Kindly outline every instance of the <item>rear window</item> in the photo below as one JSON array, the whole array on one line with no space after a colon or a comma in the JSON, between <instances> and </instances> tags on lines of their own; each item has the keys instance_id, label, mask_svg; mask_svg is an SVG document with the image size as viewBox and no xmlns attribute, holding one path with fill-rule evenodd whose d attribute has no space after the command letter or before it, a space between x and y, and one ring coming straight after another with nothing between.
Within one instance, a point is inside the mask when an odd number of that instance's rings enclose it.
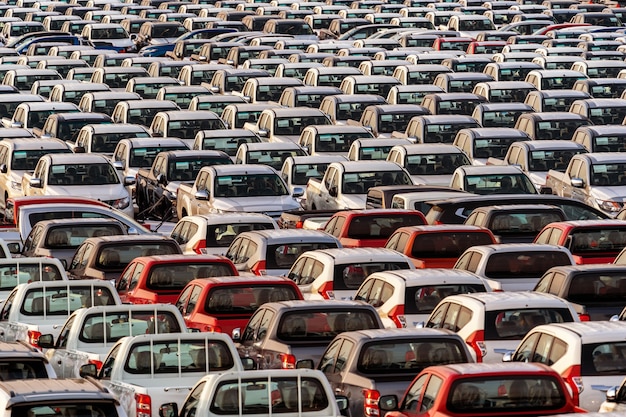
<instances>
[{"instance_id":1,"label":"rear window","mask_svg":"<svg viewBox=\"0 0 626 417\"><path fill-rule=\"evenodd\" d=\"M608 375L623 375L626 371L626 342L618 342L588 344L582 345L581 372L581 376Z\"/></svg>"},{"instance_id":2,"label":"rear window","mask_svg":"<svg viewBox=\"0 0 626 417\"><path fill-rule=\"evenodd\" d=\"M397 374L401 373L415 375L424 367L443 364L462 363L469 362L461 342L452 338L448 339L426 339L420 338L418 342L403 340L384 340L384 343L371 343L364 346L358 360L357 369L364 374L386 376L390 373Z\"/></svg>"},{"instance_id":3,"label":"rear window","mask_svg":"<svg viewBox=\"0 0 626 417\"><path fill-rule=\"evenodd\" d=\"M289 269L300 255L308 251L323 249L337 248L336 242L320 242L318 243L292 243L281 245L270 245L267 247L266 258L266 263L267 269Z\"/></svg>"},{"instance_id":4,"label":"rear window","mask_svg":"<svg viewBox=\"0 0 626 417\"><path fill-rule=\"evenodd\" d=\"M376 313L368 309L353 309L323 311L299 310L291 312L285 312L281 318L278 327L277 338L284 341L323 342L329 342L338 334L345 331L350 331L379 328L379 324L376 317Z\"/></svg>"},{"instance_id":5,"label":"rear window","mask_svg":"<svg viewBox=\"0 0 626 417\"><path fill-rule=\"evenodd\" d=\"M298 414L302 412L312 412L325 410L334 399L329 400L322 384L318 379L309 377L290 377L272 376L271 380L265 379L249 379L226 381L219 384L210 406L210 412L218 415L261 414L280 414L285 413ZM243 410L239 409L242 404Z\"/></svg>"},{"instance_id":6,"label":"rear window","mask_svg":"<svg viewBox=\"0 0 626 417\"><path fill-rule=\"evenodd\" d=\"M28 316L57 315L68 315L79 308L103 305L116 305L116 300L108 287L92 286L85 286L36 288L28 291L24 297L24 301L20 309L21 313Z\"/></svg>"},{"instance_id":7,"label":"rear window","mask_svg":"<svg viewBox=\"0 0 626 417\"><path fill-rule=\"evenodd\" d=\"M503 213L494 215L491 220L491 224L487 226L494 234L505 235L509 234L513 235L524 234L535 235L543 229L547 224L564 220L562 216L557 212L549 212L545 211L539 212L535 212L529 213Z\"/></svg>"},{"instance_id":8,"label":"rear window","mask_svg":"<svg viewBox=\"0 0 626 417\"><path fill-rule=\"evenodd\" d=\"M222 151L226 153L230 156L235 156L239 146L246 143L257 143L261 141L255 137L233 137L231 138L204 138L201 145L203 150L218 150ZM241 114L241 112L237 114L238 118ZM246 114L246 120L248 118Z\"/></svg>"},{"instance_id":9,"label":"rear window","mask_svg":"<svg viewBox=\"0 0 626 417\"><path fill-rule=\"evenodd\" d=\"M112 343L126 336L133 336L145 334L170 333L176 333L181 331L177 318L171 311L156 310L152 311L134 311L130 310L122 312L104 312L101 314L92 314L85 318L82 329L79 335L79 340L88 343Z\"/></svg>"},{"instance_id":10,"label":"rear window","mask_svg":"<svg viewBox=\"0 0 626 417\"><path fill-rule=\"evenodd\" d=\"M19 284L28 283L35 281L51 281L62 280L63 275L56 265L52 264L46 264L44 260L42 263L34 264L24 264L16 263L0 265L0 290L10 290Z\"/></svg>"},{"instance_id":11,"label":"rear window","mask_svg":"<svg viewBox=\"0 0 626 417\"><path fill-rule=\"evenodd\" d=\"M206 247L210 248L213 247L228 247L239 233L257 230L269 230L274 229L274 225L271 223L236 223L232 224L211 224L207 226L206 241ZM201 252L206 254L207 248L201 248Z\"/></svg>"},{"instance_id":12,"label":"rear window","mask_svg":"<svg viewBox=\"0 0 626 417\"><path fill-rule=\"evenodd\" d=\"M525 251L522 253L517 252L503 253L495 253L488 258L485 270L485 276L488 278L500 279L515 278L541 278L546 271L554 266L571 265L571 261L567 253L560 251L539 251L535 252L529 251Z\"/></svg>"},{"instance_id":13,"label":"rear window","mask_svg":"<svg viewBox=\"0 0 626 417\"><path fill-rule=\"evenodd\" d=\"M250 314L257 310L263 303L300 299L292 286L284 285L254 285L252 286L220 287L215 288L208 294L204 308L206 312L212 315L217 315Z\"/></svg>"},{"instance_id":14,"label":"rear window","mask_svg":"<svg viewBox=\"0 0 626 417\"><path fill-rule=\"evenodd\" d=\"M485 340L497 340L508 339L513 340L522 339L530 330L539 325L555 323L572 322L573 318L570 312L567 308L538 308L536 309L518 309L491 311L487 311L485 317Z\"/></svg>"},{"instance_id":15,"label":"rear window","mask_svg":"<svg viewBox=\"0 0 626 417\"><path fill-rule=\"evenodd\" d=\"M612 252L616 254L620 252L626 245L626 229L614 229L599 229L575 230L571 235L571 242L567 246L573 254L591 254L601 252Z\"/></svg>"},{"instance_id":16,"label":"rear window","mask_svg":"<svg viewBox=\"0 0 626 417\"><path fill-rule=\"evenodd\" d=\"M567 297L568 301L586 305L597 303L601 303L612 302L621 304L626 304L626 274L617 272L603 272L601 273L590 273L580 274L573 277L570 283Z\"/></svg>"},{"instance_id":17,"label":"rear window","mask_svg":"<svg viewBox=\"0 0 626 417\"><path fill-rule=\"evenodd\" d=\"M518 377L508 376L484 378L472 378L462 379L452 384L447 400L447 406L453 413L488 414L513 414L518 410L523 410L540 412L540 410L554 410L562 407L566 404L565 394L562 390L562 386L553 376L532 376Z\"/></svg>"},{"instance_id":18,"label":"rear window","mask_svg":"<svg viewBox=\"0 0 626 417\"><path fill-rule=\"evenodd\" d=\"M50 229L45 242L45 247L52 249L74 249L81 245L83 241L90 237L94 237L120 235L125 234L121 225L115 224L108 224L104 225L81 225L57 227Z\"/></svg>"},{"instance_id":19,"label":"rear window","mask_svg":"<svg viewBox=\"0 0 626 417\"><path fill-rule=\"evenodd\" d=\"M474 232L470 233L464 232L438 232L436 233L425 233L416 235L411 250L411 256L418 259L441 258L457 258L468 248L472 246L482 245L486 245L494 243L492 238L488 233L482 232Z\"/></svg>"},{"instance_id":20,"label":"rear window","mask_svg":"<svg viewBox=\"0 0 626 417\"><path fill-rule=\"evenodd\" d=\"M132 347L129 353L124 367L125 371L134 374L173 373L173 374L199 372L204 373L227 370L234 367L234 360L226 343L218 340L178 340L155 341L149 344L137 344Z\"/></svg>"},{"instance_id":21,"label":"rear window","mask_svg":"<svg viewBox=\"0 0 626 417\"><path fill-rule=\"evenodd\" d=\"M132 245L122 245L118 243L114 246L102 247L96 261L96 267L104 271L113 271L122 270L135 258L141 256L163 255L174 254L179 254L180 250L176 243L136 243Z\"/></svg>"},{"instance_id":22,"label":"rear window","mask_svg":"<svg viewBox=\"0 0 626 417\"><path fill-rule=\"evenodd\" d=\"M217 262L209 263L205 262L201 263L170 263L154 266L151 270L146 285L149 290L162 291L180 291L192 280L196 278L231 276L236 273L228 262Z\"/></svg>"},{"instance_id":23,"label":"rear window","mask_svg":"<svg viewBox=\"0 0 626 417\"><path fill-rule=\"evenodd\" d=\"M375 216L358 216L353 218L348 229L348 238L357 239L388 239L394 231L400 227L423 225L424 221L422 217L416 214L388 215L383 214Z\"/></svg>"},{"instance_id":24,"label":"rear window","mask_svg":"<svg viewBox=\"0 0 626 417\"><path fill-rule=\"evenodd\" d=\"M45 365L44 359L14 358L0 361L0 377L4 381L40 378L47 379L50 377L47 372Z\"/></svg>"},{"instance_id":25,"label":"rear window","mask_svg":"<svg viewBox=\"0 0 626 417\"><path fill-rule=\"evenodd\" d=\"M484 285L476 284L445 284L441 285L437 285L418 287L407 287L405 293L404 310L406 314L430 314L438 304L442 300L446 297L452 295L473 293L486 291Z\"/></svg>"},{"instance_id":26,"label":"rear window","mask_svg":"<svg viewBox=\"0 0 626 417\"><path fill-rule=\"evenodd\" d=\"M336 290L357 290L366 278L370 275L376 272L396 270L409 269L410 267L409 262L362 262L364 263L344 264L336 265L334 269L334 279L333 288Z\"/></svg>"}]
</instances>

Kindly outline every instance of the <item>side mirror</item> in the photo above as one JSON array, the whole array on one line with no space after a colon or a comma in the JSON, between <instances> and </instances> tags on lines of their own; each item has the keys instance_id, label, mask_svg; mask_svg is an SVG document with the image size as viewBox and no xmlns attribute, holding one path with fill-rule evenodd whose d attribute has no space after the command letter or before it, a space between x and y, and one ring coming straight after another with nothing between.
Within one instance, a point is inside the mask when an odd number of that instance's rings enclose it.
<instances>
[{"instance_id":1,"label":"side mirror","mask_svg":"<svg viewBox=\"0 0 626 417\"><path fill-rule=\"evenodd\" d=\"M137 34L133 33L131 34L130 35L130 40L134 42L135 41L136 41L138 37Z\"/></svg>"},{"instance_id":2,"label":"side mirror","mask_svg":"<svg viewBox=\"0 0 626 417\"><path fill-rule=\"evenodd\" d=\"M308 155L309 153L309 147L307 146L302 146L302 148Z\"/></svg>"},{"instance_id":3,"label":"side mirror","mask_svg":"<svg viewBox=\"0 0 626 417\"><path fill-rule=\"evenodd\" d=\"M20 243L16 242L10 242L12 243L7 242L7 245L10 253L13 254L21 254L22 249Z\"/></svg>"},{"instance_id":4,"label":"side mirror","mask_svg":"<svg viewBox=\"0 0 626 417\"><path fill-rule=\"evenodd\" d=\"M42 182L41 178L31 178L29 182L30 187L35 188L43 188Z\"/></svg>"},{"instance_id":5,"label":"side mirror","mask_svg":"<svg viewBox=\"0 0 626 417\"><path fill-rule=\"evenodd\" d=\"M210 194L208 190L199 190L194 194L194 198L197 200L201 200L205 201L209 200L210 196Z\"/></svg>"},{"instance_id":6,"label":"side mirror","mask_svg":"<svg viewBox=\"0 0 626 417\"><path fill-rule=\"evenodd\" d=\"M258 135L261 137L268 137L269 135L269 134L268 130L263 129L259 129L258 131Z\"/></svg>"},{"instance_id":7,"label":"side mirror","mask_svg":"<svg viewBox=\"0 0 626 417\"><path fill-rule=\"evenodd\" d=\"M252 102L251 101L251 97L246 95L242 96L242 98L248 103Z\"/></svg>"},{"instance_id":8,"label":"side mirror","mask_svg":"<svg viewBox=\"0 0 626 417\"><path fill-rule=\"evenodd\" d=\"M178 408L177 403L164 403L166 404L162 404L159 408L159 416L162 417L177 417L178 415Z\"/></svg>"},{"instance_id":9,"label":"side mirror","mask_svg":"<svg viewBox=\"0 0 626 417\"><path fill-rule=\"evenodd\" d=\"M6 164L2 164L1 166L0 164L0 172L3 173L7 173L8 171L7 165Z\"/></svg>"},{"instance_id":10,"label":"side mirror","mask_svg":"<svg viewBox=\"0 0 626 417\"><path fill-rule=\"evenodd\" d=\"M133 185L137 182L136 181L135 177L131 176L125 176L124 179L124 185L127 186Z\"/></svg>"},{"instance_id":11,"label":"side mirror","mask_svg":"<svg viewBox=\"0 0 626 417\"><path fill-rule=\"evenodd\" d=\"M243 369L246 370L254 370L256 369L256 365L253 359L249 357L245 357L241 359L243 365Z\"/></svg>"},{"instance_id":12,"label":"side mirror","mask_svg":"<svg viewBox=\"0 0 626 417\"><path fill-rule=\"evenodd\" d=\"M21 122L17 121L12 121L11 123L11 127L14 128L22 128L23 126L23 124Z\"/></svg>"},{"instance_id":13,"label":"side mirror","mask_svg":"<svg viewBox=\"0 0 626 417\"><path fill-rule=\"evenodd\" d=\"M80 377L91 377L96 378L97 376L97 368L95 364L85 364L80 367L79 372Z\"/></svg>"},{"instance_id":14,"label":"side mirror","mask_svg":"<svg viewBox=\"0 0 626 417\"><path fill-rule=\"evenodd\" d=\"M396 395L384 395L386 396L381 396L379 400L379 407L381 411L393 411L397 409L398 405L398 399Z\"/></svg>"},{"instance_id":15,"label":"side mirror","mask_svg":"<svg viewBox=\"0 0 626 417\"><path fill-rule=\"evenodd\" d=\"M314 369L314 363L312 359L304 359L296 362L296 369Z\"/></svg>"},{"instance_id":16,"label":"side mirror","mask_svg":"<svg viewBox=\"0 0 626 417\"><path fill-rule=\"evenodd\" d=\"M616 402L617 400L617 395L620 387L614 386L610 388L609 388L606 393L606 401L609 402Z\"/></svg>"},{"instance_id":17,"label":"side mirror","mask_svg":"<svg viewBox=\"0 0 626 417\"><path fill-rule=\"evenodd\" d=\"M580 178L571 178L571 185L576 188L583 188L584 186L584 181Z\"/></svg>"},{"instance_id":18,"label":"side mirror","mask_svg":"<svg viewBox=\"0 0 626 417\"><path fill-rule=\"evenodd\" d=\"M51 334L44 334L39 337L38 341L38 345L42 348L53 348L54 346L54 336Z\"/></svg>"},{"instance_id":19,"label":"side mirror","mask_svg":"<svg viewBox=\"0 0 626 417\"><path fill-rule=\"evenodd\" d=\"M328 191L330 196L335 197L339 196L338 195L338 191L336 186L332 186Z\"/></svg>"},{"instance_id":20,"label":"side mirror","mask_svg":"<svg viewBox=\"0 0 626 417\"><path fill-rule=\"evenodd\" d=\"M512 362L513 358L513 351L508 351L504 353L502 358L502 362Z\"/></svg>"},{"instance_id":21,"label":"side mirror","mask_svg":"<svg viewBox=\"0 0 626 417\"><path fill-rule=\"evenodd\" d=\"M113 164L114 168L118 170L122 170L126 167L123 165L125 165L123 161L114 161ZM1 170L1 166L0 168Z\"/></svg>"},{"instance_id":22,"label":"side mirror","mask_svg":"<svg viewBox=\"0 0 626 417\"><path fill-rule=\"evenodd\" d=\"M336 395L335 397L336 403L339 409L343 416L343 412L347 411L349 407L349 400L347 396L340 395Z\"/></svg>"},{"instance_id":23,"label":"side mirror","mask_svg":"<svg viewBox=\"0 0 626 417\"><path fill-rule=\"evenodd\" d=\"M293 193L293 197L296 198L298 198L304 196L305 192L305 190L301 187L294 187Z\"/></svg>"},{"instance_id":24,"label":"side mirror","mask_svg":"<svg viewBox=\"0 0 626 417\"><path fill-rule=\"evenodd\" d=\"M231 338L232 338L234 342L239 342L241 339L241 330L240 328L236 328L232 330Z\"/></svg>"},{"instance_id":25,"label":"side mirror","mask_svg":"<svg viewBox=\"0 0 626 417\"><path fill-rule=\"evenodd\" d=\"M74 147L74 153L86 153L86 150L84 146L78 146Z\"/></svg>"},{"instance_id":26,"label":"side mirror","mask_svg":"<svg viewBox=\"0 0 626 417\"><path fill-rule=\"evenodd\" d=\"M213 87L210 87L210 91L214 93L215 94L219 94L220 92L220 91L219 87L215 86L211 86Z\"/></svg>"},{"instance_id":27,"label":"side mirror","mask_svg":"<svg viewBox=\"0 0 626 417\"><path fill-rule=\"evenodd\" d=\"M609 321L619 321L619 315L614 315L610 317Z\"/></svg>"},{"instance_id":28,"label":"side mirror","mask_svg":"<svg viewBox=\"0 0 626 417\"><path fill-rule=\"evenodd\" d=\"M157 182L162 185L166 185L168 181L167 180L166 176L163 174L159 174L156 178Z\"/></svg>"}]
</instances>

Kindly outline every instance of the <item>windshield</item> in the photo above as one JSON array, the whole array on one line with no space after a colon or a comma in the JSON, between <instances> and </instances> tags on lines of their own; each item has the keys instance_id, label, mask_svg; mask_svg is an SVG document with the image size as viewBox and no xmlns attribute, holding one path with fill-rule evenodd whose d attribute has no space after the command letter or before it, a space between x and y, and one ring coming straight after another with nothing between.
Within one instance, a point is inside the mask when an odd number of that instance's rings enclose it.
<instances>
[{"instance_id":1,"label":"windshield","mask_svg":"<svg viewBox=\"0 0 626 417\"><path fill-rule=\"evenodd\" d=\"M4 264L0 266L0 290L5 291L11 290L19 284L28 283L36 281L59 281L63 279L62 272L53 264L49 264L44 261L40 263L22 263L16 262L9 264Z\"/></svg>"},{"instance_id":2,"label":"windshield","mask_svg":"<svg viewBox=\"0 0 626 417\"><path fill-rule=\"evenodd\" d=\"M589 109L588 118L595 124L615 124L620 125L624 119L626 115L626 107L618 107L616 105L612 107L599 108L595 108Z\"/></svg>"},{"instance_id":3,"label":"windshield","mask_svg":"<svg viewBox=\"0 0 626 417\"><path fill-rule=\"evenodd\" d=\"M90 184L98 185L111 184L120 184L120 180L115 170L111 164L105 163L98 163L94 164L67 164L51 165L48 174L48 185L73 185L82 186Z\"/></svg>"},{"instance_id":4,"label":"windshield","mask_svg":"<svg viewBox=\"0 0 626 417\"><path fill-rule=\"evenodd\" d=\"M446 297L451 295L475 293L480 292L486 292L485 286L481 284L440 284L442 285L420 286L407 286L404 300L405 314L430 314L438 304L442 300Z\"/></svg>"},{"instance_id":5,"label":"windshield","mask_svg":"<svg viewBox=\"0 0 626 417\"><path fill-rule=\"evenodd\" d=\"M167 130L168 136L186 139L193 139L199 130L218 130L224 128L224 125L220 118L210 119L201 118L194 120L174 121L170 121L167 126Z\"/></svg>"},{"instance_id":6,"label":"windshield","mask_svg":"<svg viewBox=\"0 0 626 417\"><path fill-rule=\"evenodd\" d=\"M27 128L37 128L42 129L48 116L60 112L57 110L50 110L34 111L32 110L28 112L27 123ZM78 109L63 109L62 112L67 113L74 113L81 111Z\"/></svg>"},{"instance_id":7,"label":"windshield","mask_svg":"<svg viewBox=\"0 0 626 417\"><path fill-rule=\"evenodd\" d=\"M504 253L496 253L490 256L485 267L485 274L486 278L503 279L530 278L541 278L546 271L555 266L570 265L571 261L569 257L566 253L559 251L526 251L523 253L516 252Z\"/></svg>"},{"instance_id":8,"label":"windshield","mask_svg":"<svg viewBox=\"0 0 626 417\"><path fill-rule=\"evenodd\" d=\"M501 81L524 81L527 74L535 68L530 67L528 68L503 68L498 70L498 79Z\"/></svg>"},{"instance_id":9,"label":"windshield","mask_svg":"<svg viewBox=\"0 0 626 417\"><path fill-rule=\"evenodd\" d=\"M286 311L281 318L278 325L277 336L278 340L291 341L330 341L338 334L348 329L355 330L375 329L379 328L378 320L371 311L363 309L358 310L354 309L340 310L336 309L330 310L321 308L318 310L307 310Z\"/></svg>"},{"instance_id":10,"label":"windshield","mask_svg":"<svg viewBox=\"0 0 626 417\"><path fill-rule=\"evenodd\" d=\"M110 236L126 234L121 224L89 225L84 225L78 224L73 226L68 226L56 227L49 230L45 243L43 247L51 249L71 249L76 248L82 244L84 240L90 237Z\"/></svg>"},{"instance_id":11,"label":"windshield","mask_svg":"<svg viewBox=\"0 0 626 417\"><path fill-rule=\"evenodd\" d=\"M270 285L260 285L256 284L253 286L247 286L241 285L225 287L217 287L209 292L205 301L204 311L211 315L231 315L235 312L238 314L250 314L257 310L263 304L271 301L274 302L300 299L292 287L284 284Z\"/></svg>"},{"instance_id":12,"label":"windshield","mask_svg":"<svg viewBox=\"0 0 626 417\"><path fill-rule=\"evenodd\" d=\"M316 152L348 152L352 143L357 139L368 137L372 137L370 134L363 132L357 133L345 133L323 134L317 135L316 140Z\"/></svg>"},{"instance_id":13,"label":"windshield","mask_svg":"<svg viewBox=\"0 0 626 417\"><path fill-rule=\"evenodd\" d=\"M462 129L479 127L478 123L460 123L456 124L427 124L425 127L425 134L423 140L424 143L447 143L452 144L458 131Z\"/></svg>"},{"instance_id":14,"label":"windshield","mask_svg":"<svg viewBox=\"0 0 626 417\"><path fill-rule=\"evenodd\" d=\"M187 31L184 26L180 25L159 25L153 27L151 34L150 33L151 38L176 38L186 33Z\"/></svg>"},{"instance_id":15,"label":"windshield","mask_svg":"<svg viewBox=\"0 0 626 417\"><path fill-rule=\"evenodd\" d=\"M240 145L247 143L260 143L261 141L255 136L245 137L219 138L204 138L202 141L201 149L206 150L218 150L226 153L230 156L235 156Z\"/></svg>"},{"instance_id":16,"label":"windshield","mask_svg":"<svg viewBox=\"0 0 626 417\"><path fill-rule=\"evenodd\" d=\"M225 165L234 163L230 158L217 156L215 157L208 157L192 159L176 159L169 162L168 171L168 181L194 181L202 167L214 165Z\"/></svg>"},{"instance_id":17,"label":"windshield","mask_svg":"<svg viewBox=\"0 0 626 417\"><path fill-rule=\"evenodd\" d=\"M464 153L454 153L452 154L441 154L419 155L407 155L405 163L405 167L411 175L451 175L460 166L472 164Z\"/></svg>"},{"instance_id":18,"label":"windshield","mask_svg":"<svg viewBox=\"0 0 626 417\"><path fill-rule=\"evenodd\" d=\"M417 259L442 258L457 258L470 247L481 245L488 245L494 243L490 233L480 231L476 232L442 232L435 233L422 233L415 236L411 250L411 257Z\"/></svg>"},{"instance_id":19,"label":"windshield","mask_svg":"<svg viewBox=\"0 0 626 417\"><path fill-rule=\"evenodd\" d=\"M90 37L93 40L122 39L129 39L128 33L121 27L111 27L113 28L92 29Z\"/></svg>"},{"instance_id":20,"label":"windshield","mask_svg":"<svg viewBox=\"0 0 626 417\"><path fill-rule=\"evenodd\" d=\"M260 196L276 196L289 195L289 193L280 177L275 174L250 174L248 175L236 175L220 176L216 177L215 192L215 197L237 197Z\"/></svg>"},{"instance_id":21,"label":"windshield","mask_svg":"<svg viewBox=\"0 0 626 417\"><path fill-rule=\"evenodd\" d=\"M537 192L530 179L523 174L513 174L511 175L470 175L465 177L465 189L476 194L536 194Z\"/></svg>"},{"instance_id":22,"label":"windshield","mask_svg":"<svg viewBox=\"0 0 626 417\"><path fill-rule=\"evenodd\" d=\"M11 169L16 170L33 171L37 163L41 157L46 154L67 153L72 153L67 149L41 149L39 150L32 150L14 151L11 164Z\"/></svg>"},{"instance_id":23,"label":"windshield","mask_svg":"<svg viewBox=\"0 0 626 417\"><path fill-rule=\"evenodd\" d=\"M590 185L603 186L622 186L626 181L626 163L609 163L605 164L593 164L591 168L592 176L590 180Z\"/></svg>"},{"instance_id":24,"label":"windshield","mask_svg":"<svg viewBox=\"0 0 626 417\"><path fill-rule=\"evenodd\" d=\"M173 150L187 150L188 148L181 144L180 146L156 147L152 147L132 148L130 152L130 156L129 167L140 168L151 167L157 154L161 152Z\"/></svg>"},{"instance_id":25,"label":"windshield","mask_svg":"<svg viewBox=\"0 0 626 417\"><path fill-rule=\"evenodd\" d=\"M572 88L577 80L583 80L587 77L577 77L573 76L571 77L555 77L545 78L541 79L541 89L544 90L574 89Z\"/></svg>"},{"instance_id":26,"label":"windshield","mask_svg":"<svg viewBox=\"0 0 626 417\"><path fill-rule=\"evenodd\" d=\"M297 117L283 118L276 118L274 123L274 135L294 135L299 136L304 128L310 125L327 125L331 124L329 120L326 116L321 115L319 116Z\"/></svg>"},{"instance_id":27,"label":"windshield","mask_svg":"<svg viewBox=\"0 0 626 417\"><path fill-rule=\"evenodd\" d=\"M171 311L167 311L156 309L149 311L134 311L129 308L128 310L115 312L103 312L100 314L92 314L86 317L83 324L83 328L79 336L80 341L88 343L112 343L126 336L135 336L146 334L176 333L181 331L178 318Z\"/></svg>"},{"instance_id":28,"label":"windshield","mask_svg":"<svg viewBox=\"0 0 626 417\"><path fill-rule=\"evenodd\" d=\"M290 157L301 156L305 156L306 154L303 150L299 149L293 150L278 150L272 151L268 150L264 151L249 151L247 155L247 163L252 164L261 164L270 166L276 170L280 170L285 160Z\"/></svg>"},{"instance_id":29,"label":"windshield","mask_svg":"<svg viewBox=\"0 0 626 417\"><path fill-rule=\"evenodd\" d=\"M412 184L412 181L405 171L376 171L372 172L345 173L343 177L342 190L343 194L366 194L370 187L393 185L405 185Z\"/></svg>"}]
</instances>

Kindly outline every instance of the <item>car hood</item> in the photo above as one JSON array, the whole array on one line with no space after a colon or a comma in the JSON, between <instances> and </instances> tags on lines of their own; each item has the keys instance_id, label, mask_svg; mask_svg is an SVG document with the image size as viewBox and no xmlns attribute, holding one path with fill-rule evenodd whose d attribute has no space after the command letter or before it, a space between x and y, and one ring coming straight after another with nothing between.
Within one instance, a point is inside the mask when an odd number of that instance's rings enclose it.
<instances>
[{"instance_id":1,"label":"car hood","mask_svg":"<svg viewBox=\"0 0 626 417\"><path fill-rule=\"evenodd\" d=\"M221 211L244 212L256 212L261 213L281 211L294 210L298 209L301 206L289 195L283 196L275 196L263 197L263 196L231 198L219 197L214 200L213 205L216 209Z\"/></svg>"},{"instance_id":2,"label":"car hood","mask_svg":"<svg viewBox=\"0 0 626 417\"><path fill-rule=\"evenodd\" d=\"M435 185L448 186L450 183L452 177L451 173L446 175L411 175L411 179L415 185Z\"/></svg>"},{"instance_id":3,"label":"car hood","mask_svg":"<svg viewBox=\"0 0 626 417\"><path fill-rule=\"evenodd\" d=\"M128 197L128 193L122 184L112 184L108 185L84 185L62 186L47 186L47 195L66 195L70 196L79 195L86 198L90 198L103 201L115 200L121 198Z\"/></svg>"}]
</instances>

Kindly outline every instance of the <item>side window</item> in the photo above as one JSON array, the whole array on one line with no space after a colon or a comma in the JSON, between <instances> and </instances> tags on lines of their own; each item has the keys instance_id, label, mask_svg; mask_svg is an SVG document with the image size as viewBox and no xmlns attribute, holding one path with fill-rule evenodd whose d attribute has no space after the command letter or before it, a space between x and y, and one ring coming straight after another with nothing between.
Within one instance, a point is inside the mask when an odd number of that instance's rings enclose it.
<instances>
[{"instance_id":1,"label":"side window","mask_svg":"<svg viewBox=\"0 0 626 417\"><path fill-rule=\"evenodd\" d=\"M192 417L196 416L196 410L200 401L201 395L206 383L204 382L199 382L195 387L191 393L187 397L186 401L181 408L180 417Z\"/></svg>"},{"instance_id":2,"label":"side window","mask_svg":"<svg viewBox=\"0 0 626 417\"><path fill-rule=\"evenodd\" d=\"M520 362L530 362L532 357L534 356L534 350L537 342L541 333L536 332L538 333L534 333L521 342L514 356L513 357L513 361Z\"/></svg>"},{"instance_id":3,"label":"side window","mask_svg":"<svg viewBox=\"0 0 626 417\"><path fill-rule=\"evenodd\" d=\"M435 309L431 315L426 326L430 328L442 328L447 309L450 305L450 303L444 303Z\"/></svg>"},{"instance_id":4,"label":"side window","mask_svg":"<svg viewBox=\"0 0 626 417\"><path fill-rule=\"evenodd\" d=\"M135 265L130 264L125 270L121 276L119 281L117 285L117 290L120 291L125 291L127 288L129 284L131 277L136 265Z\"/></svg>"},{"instance_id":5,"label":"side window","mask_svg":"<svg viewBox=\"0 0 626 417\"><path fill-rule=\"evenodd\" d=\"M443 321L443 328L456 332L459 330L456 324L459 314L460 314L461 306L457 304L451 304L447 312Z\"/></svg>"},{"instance_id":6,"label":"side window","mask_svg":"<svg viewBox=\"0 0 626 417\"><path fill-rule=\"evenodd\" d=\"M308 257L304 256L301 256L292 267L288 274L288 277L298 284L300 282L302 275L303 268L305 264Z\"/></svg>"},{"instance_id":7,"label":"side window","mask_svg":"<svg viewBox=\"0 0 626 417\"><path fill-rule=\"evenodd\" d=\"M0 321L6 321L9 319L9 315L11 310L11 308L16 296L16 291L14 291L7 299L3 306L1 311L0 312Z\"/></svg>"},{"instance_id":8,"label":"side window","mask_svg":"<svg viewBox=\"0 0 626 417\"><path fill-rule=\"evenodd\" d=\"M369 279L364 282L359 289L355 296L355 300L361 300L369 303L369 294L375 281L377 281L374 279Z\"/></svg>"},{"instance_id":9,"label":"side window","mask_svg":"<svg viewBox=\"0 0 626 417\"><path fill-rule=\"evenodd\" d=\"M256 336L254 340L255 342L259 342L263 341L267 334L267 332L274 318L274 312L267 310L261 319L258 330L256 333Z\"/></svg>"},{"instance_id":10,"label":"side window","mask_svg":"<svg viewBox=\"0 0 626 417\"><path fill-rule=\"evenodd\" d=\"M334 168L328 170L324 180L324 185L326 189L330 189L331 183L331 177L333 177L335 173L335 169Z\"/></svg>"},{"instance_id":11,"label":"side window","mask_svg":"<svg viewBox=\"0 0 626 417\"><path fill-rule=\"evenodd\" d=\"M326 351L323 356L320 362L320 369L323 373L328 374L335 373L335 363L337 355L342 343L342 338L331 343Z\"/></svg>"},{"instance_id":12,"label":"side window","mask_svg":"<svg viewBox=\"0 0 626 417\"><path fill-rule=\"evenodd\" d=\"M234 241L229 248L226 253L225 256L232 261L234 261L235 257L236 257L239 250L239 248L243 240L243 238L239 238Z\"/></svg>"},{"instance_id":13,"label":"side window","mask_svg":"<svg viewBox=\"0 0 626 417\"><path fill-rule=\"evenodd\" d=\"M420 412L425 412L429 410L433 407L435 400L443 382L442 379L434 375L433 374L429 380L424 393L423 398L421 402L420 408Z\"/></svg>"},{"instance_id":14,"label":"side window","mask_svg":"<svg viewBox=\"0 0 626 417\"><path fill-rule=\"evenodd\" d=\"M413 413L417 413L420 402L421 396L429 376L429 374L424 374L411 385L405 396L404 405L403 403L399 411L405 410L409 411Z\"/></svg>"},{"instance_id":15,"label":"side window","mask_svg":"<svg viewBox=\"0 0 626 417\"><path fill-rule=\"evenodd\" d=\"M266 310L258 310L251 318L245 328L242 334L242 342L250 342L254 341L256 333L264 314L265 314Z\"/></svg>"},{"instance_id":16,"label":"side window","mask_svg":"<svg viewBox=\"0 0 626 417\"><path fill-rule=\"evenodd\" d=\"M351 354L354 350L354 343L348 340L345 340L340 349L336 360L334 372L339 373L343 371L349 358Z\"/></svg>"},{"instance_id":17,"label":"side window","mask_svg":"<svg viewBox=\"0 0 626 417\"><path fill-rule=\"evenodd\" d=\"M189 314L193 312L194 311L201 294L202 290L202 287L198 286L193 286L193 290L190 296L188 301L187 306L183 314Z\"/></svg>"},{"instance_id":18,"label":"side window","mask_svg":"<svg viewBox=\"0 0 626 417\"><path fill-rule=\"evenodd\" d=\"M75 316L71 316L68 320L61 331L57 340L55 347L60 349L64 349L67 345L67 338L68 334L70 331L75 320Z\"/></svg>"},{"instance_id":19,"label":"side window","mask_svg":"<svg viewBox=\"0 0 626 417\"><path fill-rule=\"evenodd\" d=\"M128 291L132 291L133 290L137 287L139 280L140 277L144 268L145 268L145 265L141 264L139 264L135 269L131 277L131 280L128 287Z\"/></svg>"}]
</instances>

